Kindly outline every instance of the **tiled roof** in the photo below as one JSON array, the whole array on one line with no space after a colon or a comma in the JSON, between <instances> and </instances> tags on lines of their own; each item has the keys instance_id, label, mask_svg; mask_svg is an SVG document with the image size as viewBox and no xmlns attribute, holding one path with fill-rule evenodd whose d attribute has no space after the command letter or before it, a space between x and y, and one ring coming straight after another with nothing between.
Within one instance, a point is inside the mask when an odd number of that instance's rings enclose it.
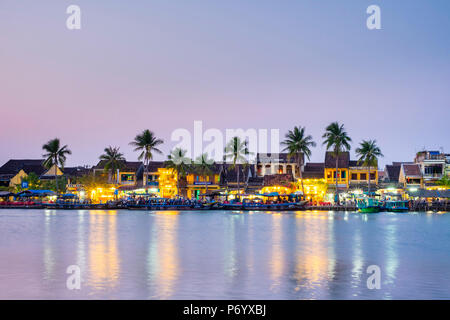
<instances>
[{"instance_id":1,"label":"tiled roof","mask_svg":"<svg viewBox=\"0 0 450 320\"><path fill-rule=\"evenodd\" d=\"M74 177L79 177L88 174L90 170L84 167L64 167L63 171L64 175Z\"/></svg>"},{"instance_id":2,"label":"tiled roof","mask_svg":"<svg viewBox=\"0 0 450 320\"><path fill-rule=\"evenodd\" d=\"M32 172L37 173L35 174L40 175L47 170L42 165L45 160L39 159L11 159L3 165L0 169L0 174L13 174L13 175L17 174L20 170L24 170L28 174Z\"/></svg>"},{"instance_id":3,"label":"tiled roof","mask_svg":"<svg viewBox=\"0 0 450 320\"><path fill-rule=\"evenodd\" d=\"M410 177L420 177L421 175L420 166L417 164L404 164L402 165L404 172L405 176Z\"/></svg>"},{"instance_id":4,"label":"tiled roof","mask_svg":"<svg viewBox=\"0 0 450 320\"><path fill-rule=\"evenodd\" d=\"M129 161L120 161L122 162L124 166L121 170L121 171L126 172L136 172L142 166L142 162L138 161L133 161L135 162ZM103 169L104 169L105 165L107 161L105 160L101 160L97 165L92 168L96 170Z\"/></svg>"},{"instance_id":5,"label":"tiled roof","mask_svg":"<svg viewBox=\"0 0 450 320\"><path fill-rule=\"evenodd\" d=\"M334 152L327 151L325 155L325 168L336 168L336 158L333 153ZM349 168L350 156L349 152L344 152L339 155L338 163L339 167L340 168Z\"/></svg>"},{"instance_id":6,"label":"tiled roof","mask_svg":"<svg viewBox=\"0 0 450 320\"><path fill-rule=\"evenodd\" d=\"M264 183L263 181L264 186L273 186L277 185L288 186L291 182L295 182L294 181L292 174L275 174L273 175L265 175L263 178Z\"/></svg>"},{"instance_id":7,"label":"tiled roof","mask_svg":"<svg viewBox=\"0 0 450 320\"><path fill-rule=\"evenodd\" d=\"M386 165L386 171L385 169L387 179L391 182L398 182L399 180L399 176L401 168L401 166L399 165Z\"/></svg>"},{"instance_id":8,"label":"tiled roof","mask_svg":"<svg viewBox=\"0 0 450 320\"><path fill-rule=\"evenodd\" d=\"M304 171L303 171L302 175L304 179L319 179L324 178L324 163L306 163L304 167Z\"/></svg>"}]
</instances>

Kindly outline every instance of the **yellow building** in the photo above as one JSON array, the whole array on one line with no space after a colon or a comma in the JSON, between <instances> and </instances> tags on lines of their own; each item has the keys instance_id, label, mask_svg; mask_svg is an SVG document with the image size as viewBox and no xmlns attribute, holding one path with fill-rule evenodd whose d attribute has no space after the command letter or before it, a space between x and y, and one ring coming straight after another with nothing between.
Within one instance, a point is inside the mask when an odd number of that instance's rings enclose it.
<instances>
[{"instance_id":1,"label":"yellow building","mask_svg":"<svg viewBox=\"0 0 450 320\"><path fill-rule=\"evenodd\" d=\"M349 185L352 186L367 185L368 183L369 168L358 164L358 161L349 161ZM377 166L375 166L370 168L370 182L372 186L378 185L378 170Z\"/></svg>"},{"instance_id":2,"label":"yellow building","mask_svg":"<svg viewBox=\"0 0 450 320\"><path fill-rule=\"evenodd\" d=\"M209 194L209 192L220 189L220 175L217 173L213 173L212 175L204 177L198 174L191 174L193 173L187 175L186 180L187 198L196 198L202 194L205 194L207 190Z\"/></svg>"},{"instance_id":3,"label":"yellow building","mask_svg":"<svg viewBox=\"0 0 450 320\"><path fill-rule=\"evenodd\" d=\"M157 173L158 179L159 193L160 197L166 198L170 198L175 196L178 194L177 187L177 175L176 171L172 169L162 168L158 168Z\"/></svg>"},{"instance_id":4,"label":"yellow building","mask_svg":"<svg viewBox=\"0 0 450 320\"><path fill-rule=\"evenodd\" d=\"M337 175L338 189L347 189L353 187L366 186L368 183L369 168L364 166L356 161L351 161L350 158L349 152L345 152L340 155L338 161L338 170L336 175L336 159L332 152L327 152L325 159L324 177L326 182L330 187L335 186L336 182L336 177ZM376 166L370 168L370 181L371 185L378 185L378 168Z\"/></svg>"},{"instance_id":5,"label":"yellow building","mask_svg":"<svg viewBox=\"0 0 450 320\"><path fill-rule=\"evenodd\" d=\"M337 178L338 188L343 189L348 189L349 185L349 163L350 159L349 152L345 152L341 154L338 159L338 169L336 174L336 158L332 152L326 152L325 158L324 169L324 176L326 183L330 186L335 186Z\"/></svg>"}]
</instances>

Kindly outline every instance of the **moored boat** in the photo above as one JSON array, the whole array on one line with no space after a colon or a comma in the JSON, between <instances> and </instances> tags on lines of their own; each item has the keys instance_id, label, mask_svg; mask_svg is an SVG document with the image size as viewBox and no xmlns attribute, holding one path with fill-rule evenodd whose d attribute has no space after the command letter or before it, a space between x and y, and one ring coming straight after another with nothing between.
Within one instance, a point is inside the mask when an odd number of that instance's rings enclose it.
<instances>
[{"instance_id":1,"label":"moored boat","mask_svg":"<svg viewBox=\"0 0 450 320\"><path fill-rule=\"evenodd\" d=\"M359 212L362 213L377 213L381 211L382 207L382 202L377 199L366 197L367 198L362 198L357 200L357 207Z\"/></svg>"},{"instance_id":2,"label":"moored boat","mask_svg":"<svg viewBox=\"0 0 450 320\"><path fill-rule=\"evenodd\" d=\"M386 211L393 212L408 212L409 210L408 201L402 200L389 200L385 202L384 208Z\"/></svg>"}]
</instances>

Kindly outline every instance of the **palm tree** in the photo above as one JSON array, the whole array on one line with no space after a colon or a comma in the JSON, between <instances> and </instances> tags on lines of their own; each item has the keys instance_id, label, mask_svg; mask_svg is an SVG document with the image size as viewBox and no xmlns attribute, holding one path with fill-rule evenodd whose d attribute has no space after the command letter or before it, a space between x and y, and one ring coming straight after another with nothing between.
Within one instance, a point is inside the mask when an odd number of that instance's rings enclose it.
<instances>
[{"instance_id":1,"label":"palm tree","mask_svg":"<svg viewBox=\"0 0 450 320\"><path fill-rule=\"evenodd\" d=\"M119 152L120 147L112 147L110 146L104 149L105 153L100 156L99 159L105 161L104 170L108 172L109 172L109 179L107 180L111 181L111 176L115 182L117 178L116 176L117 170L122 168L124 163L125 159L122 153Z\"/></svg>"},{"instance_id":2,"label":"palm tree","mask_svg":"<svg viewBox=\"0 0 450 320\"><path fill-rule=\"evenodd\" d=\"M301 183L303 195L305 194L304 191L303 179L302 172L301 168L303 164L303 160L302 153L306 156L308 160L310 160L311 152L311 147L315 147L316 145L311 135L306 135L305 131L305 127L298 126L300 127L294 127L294 130L289 130L285 137L286 139L281 143L286 146L282 151L288 151L288 156L290 157L294 156L296 160L297 165L299 169L299 172Z\"/></svg>"},{"instance_id":3,"label":"palm tree","mask_svg":"<svg viewBox=\"0 0 450 320\"><path fill-rule=\"evenodd\" d=\"M346 151L350 151L351 147L349 143L352 141L345 130L344 125L337 122L334 122L326 127L326 131L322 137L325 139L323 143L326 147L327 151L331 149L336 160L336 174L335 178L336 182L336 194L337 204L339 204L338 181L339 156Z\"/></svg>"},{"instance_id":4,"label":"palm tree","mask_svg":"<svg viewBox=\"0 0 450 320\"><path fill-rule=\"evenodd\" d=\"M55 173L55 184L56 192L58 195L57 171L58 166L61 166L63 169L66 159L66 155L72 154L70 150L69 150L67 144L60 148L60 140L57 138L50 140L41 147L46 152L43 156L45 159L43 165L49 169L54 165Z\"/></svg>"},{"instance_id":5,"label":"palm tree","mask_svg":"<svg viewBox=\"0 0 450 320\"><path fill-rule=\"evenodd\" d=\"M358 163L362 163L363 165L368 167L368 191L370 194L370 170L372 166L377 166L378 162L378 157L384 157L380 149L377 145L375 140L364 140L360 143L360 147L355 150L357 155L359 155Z\"/></svg>"},{"instance_id":6,"label":"palm tree","mask_svg":"<svg viewBox=\"0 0 450 320\"><path fill-rule=\"evenodd\" d=\"M208 159L208 154L206 153L201 154L203 155L198 156L195 160L194 171L201 175L201 176L205 182L206 190L206 194L208 191L208 182L206 181L206 177L210 176L212 173L212 166L214 161L212 159Z\"/></svg>"},{"instance_id":7,"label":"palm tree","mask_svg":"<svg viewBox=\"0 0 450 320\"><path fill-rule=\"evenodd\" d=\"M229 159L232 160L232 164L231 168L236 170L237 174L237 189L238 195L240 190L240 164L244 164L247 163L248 157L250 154L249 149L248 151L247 141L241 141L240 137L234 136L228 143L225 149L225 159Z\"/></svg>"},{"instance_id":8,"label":"palm tree","mask_svg":"<svg viewBox=\"0 0 450 320\"><path fill-rule=\"evenodd\" d=\"M152 131L146 129L140 134L138 134L130 144L135 147L134 151L141 151L140 156L139 154L138 160L143 160L144 162L145 173L143 181L145 185L146 193L147 189L148 169L149 162L153 157L153 152L161 154L163 152L156 147L163 143L163 140L157 138Z\"/></svg>"},{"instance_id":9,"label":"palm tree","mask_svg":"<svg viewBox=\"0 0 450 320\"><path fill-rule=\"evenodd\" d=\"M190 159L186 157L187 151L180 148L173 149L170 155L168 155L168 159L166 162L166 167L171 169L175 171L177 176L177 191L178 195L180 195L180 191L179 182L180 178L185 177L189 169L189 165L191 161Z\"/></svg>"}]
</instances>

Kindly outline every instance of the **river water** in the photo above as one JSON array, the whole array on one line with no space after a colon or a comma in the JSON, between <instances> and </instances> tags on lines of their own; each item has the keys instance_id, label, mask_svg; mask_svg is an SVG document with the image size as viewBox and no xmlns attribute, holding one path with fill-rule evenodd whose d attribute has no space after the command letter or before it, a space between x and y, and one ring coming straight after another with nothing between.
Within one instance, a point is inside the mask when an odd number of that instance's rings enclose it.
<instances>
[{"instance_id":1,"label":"river water","mask_svg":"<svg viewBox=\"0 0 450 320\"><path fill-rule=\"evenodd\" d=\"M250 213L223 211L193 211L189 212L167 211L154 212L121 210L115 211L12 210L0 210L0 299L450 299L450 214L430 213L383 213L367 215L339 212L320 212ZM80 279L80 289L68 289L67 278ZM369 289L367 283L376 284L379 278L380 289Z\"/></svg>"}]
</instances>

